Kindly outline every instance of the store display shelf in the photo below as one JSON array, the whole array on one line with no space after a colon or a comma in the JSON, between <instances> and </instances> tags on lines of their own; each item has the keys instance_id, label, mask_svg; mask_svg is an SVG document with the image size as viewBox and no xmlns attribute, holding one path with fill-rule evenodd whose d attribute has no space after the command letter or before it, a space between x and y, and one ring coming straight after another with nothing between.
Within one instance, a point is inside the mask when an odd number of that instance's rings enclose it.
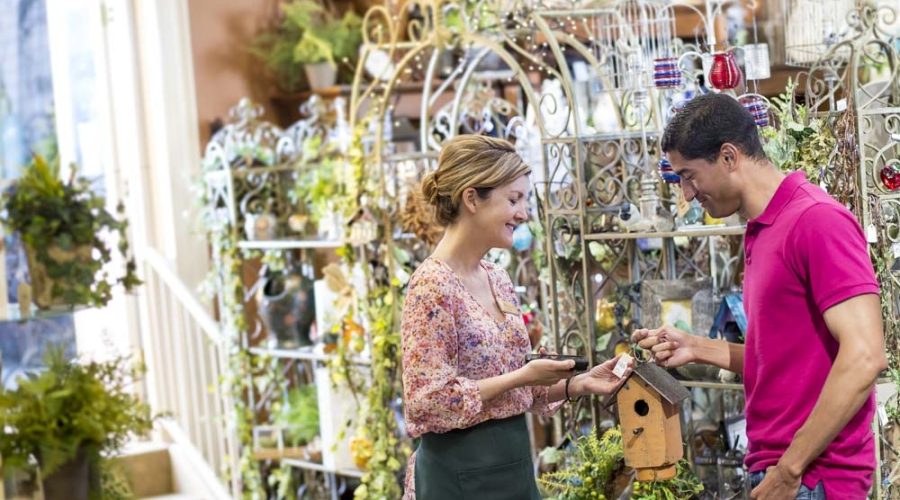
<instances>
[{"instance_id":1,"label":"store display shelf","mask_svg":"<svg viewBox=\"0 0 900 500\"><path fill-rule=\"evenodd\" d=\"M594 233L586 234L585 239L591 241L626 239L659 238L692 237L725 236L744 234L746 226L700 226L681 230L658 232L614 232Z\"/></svg>"},{"instance_id":2,"label":"store display shelf","mask_svg":"<svg viewBox=\"0 0 900 500\"><path fill-rule=\"evenodd\" d=\"M239 248L244 249L269 250L296 249L335 249L343 246L345 242L337 240L312 240L290 239L279 239L277 240L245 240L238 243Z\"/></svg>"},{"instance_id":3,"label":"store display shelf","mask_svg":"<svg viewBox=\"0 0 900 500\"><path fill-rule=\"evenodd\" d=\"M333 355L314 352L310 350L292 349L275 349L260 347L253 347L248 350L254 355L267 356L282 359L295 359L299 360L327 362L335 358ZM371 359L360 357L351 357L350 362L359 365L371 365Z\"/></svg>"},{"instance_id":4,"label":"store display shelf","mask_svg":"<svg viewBox=\"0 0 900 500\"><path fill-rule=\"evenodd\" d=\"M679 381L684 387L691 388L695 388L716 389L725 390L744 391L744 386L740 383L727 383L707 381Z\"/></svg>"}]
</instances>

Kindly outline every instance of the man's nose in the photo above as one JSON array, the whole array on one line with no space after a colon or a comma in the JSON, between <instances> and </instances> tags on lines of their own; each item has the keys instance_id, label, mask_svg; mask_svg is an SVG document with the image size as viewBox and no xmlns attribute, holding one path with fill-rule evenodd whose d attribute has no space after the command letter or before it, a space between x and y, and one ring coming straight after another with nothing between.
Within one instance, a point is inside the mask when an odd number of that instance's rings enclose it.
<instances>
[{"instance_id":1,"label":"man's nose","mask_svg":"<svg viewBox=\"0 0 900 500\"><path fill-rule=\"evenodd\" d=\"M689 202L693 200L697 193L693 187L691 182L682 180L681 185L685 201Z\"/></svg>"}]
</instances>

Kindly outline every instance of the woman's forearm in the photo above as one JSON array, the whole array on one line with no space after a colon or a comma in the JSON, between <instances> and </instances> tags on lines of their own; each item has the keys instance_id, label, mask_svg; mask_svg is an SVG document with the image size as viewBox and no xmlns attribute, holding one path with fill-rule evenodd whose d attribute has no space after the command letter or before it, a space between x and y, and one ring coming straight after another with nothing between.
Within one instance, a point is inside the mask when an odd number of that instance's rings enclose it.
<instances>
[{"instance_id":1,"label":"woman's forearm","mask_svg":"<svg viewBox=\"0 0 900 500\"><path fill-rule=\"evenodd\" d=\"M520 370L516 370L505 374L476 381L482 401L484 402L489 401L508 391L524 385Z\"/></svg>"}]
</instances>

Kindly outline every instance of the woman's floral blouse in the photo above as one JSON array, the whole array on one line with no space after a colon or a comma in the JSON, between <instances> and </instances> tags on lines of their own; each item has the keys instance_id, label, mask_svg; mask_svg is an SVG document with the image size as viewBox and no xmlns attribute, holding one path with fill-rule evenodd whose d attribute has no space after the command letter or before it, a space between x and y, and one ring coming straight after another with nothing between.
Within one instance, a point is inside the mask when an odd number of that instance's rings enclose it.
<instances>
[{"instance_id":1,"label":"woman's floral blouse","mask_svg":"<svg viewBox=\"0 0 900 500\"><path fill-rule=\"evenodd\" d=\"M522 387L511 390L487 402L482 403L476 381L508 373L524 365L526 356L532 349L521 314L508 314L502 323L476 300L449 266L434 258L427 258L416 270L411 278L404 306L401 326L402 338L404 403L407 431L410 436L416 437L428 432L443 433L454 429L467 428L490 419L503 419L528 411L546 416L553 414L563 402L547 403L549 387ZM482 265L486 270L497 298L518 306L518 301L512 284L505 270L483 260ZM408 463L406 498L415 498L412 490L415 453Z\"/></svg>"}]
</instances>

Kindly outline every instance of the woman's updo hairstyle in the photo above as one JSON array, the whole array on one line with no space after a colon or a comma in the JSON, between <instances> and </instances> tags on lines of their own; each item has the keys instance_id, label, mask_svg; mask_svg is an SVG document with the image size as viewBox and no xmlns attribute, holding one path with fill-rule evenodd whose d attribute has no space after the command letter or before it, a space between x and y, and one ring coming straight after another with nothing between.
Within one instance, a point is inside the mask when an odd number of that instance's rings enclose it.
<instances>
[{"instance_id":1,"label":"woman's updo hairstyle","mask_svg":"<svg viewBox=\"0 0 900 500\"><path fill-rule=\"evenodd\" d=\"M512 182L524 175L530 174L531 169L516 152L514 146L506 140L478 135L460 135L449 140L443 147L439 157L437 169L424 177L421 188L425 200L434 208L436 221L443 226L447 226L454 222L458 216L463 191L470 187L475 187L480 198L487 199L492 189Z\"/></svg>"}]
</instances>

